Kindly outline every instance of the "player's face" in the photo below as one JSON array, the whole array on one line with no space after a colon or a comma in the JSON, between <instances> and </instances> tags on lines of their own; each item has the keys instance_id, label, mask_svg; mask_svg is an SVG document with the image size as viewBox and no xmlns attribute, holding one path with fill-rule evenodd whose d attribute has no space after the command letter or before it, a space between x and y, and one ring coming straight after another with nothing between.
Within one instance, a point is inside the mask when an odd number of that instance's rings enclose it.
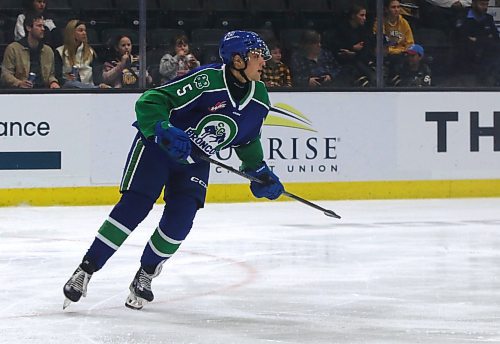
<instances>
[{"instance_id":1,"label":"player's face","mask_svg":"<svg viewBox=\"0 0 500 344\"><path fill-rule=\"evenodd\" d=\"M260 81L263 68L265 65L265 61L262 55L263 54L251 52L248 55L247 67L246 67L245 71L244 71L249 80L254 81Z\"/></svg>"}]
</instances>

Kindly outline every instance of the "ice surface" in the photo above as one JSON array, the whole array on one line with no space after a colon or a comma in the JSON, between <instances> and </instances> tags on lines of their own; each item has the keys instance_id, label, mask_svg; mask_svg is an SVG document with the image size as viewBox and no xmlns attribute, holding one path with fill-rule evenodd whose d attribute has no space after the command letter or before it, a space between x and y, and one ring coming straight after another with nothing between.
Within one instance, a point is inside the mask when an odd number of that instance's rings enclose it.
<instances>
[{"instance_id":1,"label":"ice surface","mask_svg":"<svg viewBox=\"0 0 500 344\"><path fill-rule=\"evenodd\" d=\"M0 343L230 343L245 344L268 343L500 343L500 198L477 199L317 202L343 216L341 220L327 217L320 212L296 202L266 202L247 204L209 204L198 213L193 230L174 257L165 264L162 274L152 282L156 299L139 312L123 307L129 284L137 269L144 244L152 233L163 209L158 205L103 269L94 275L89 285L88 296L63 311L62 286L77 266L111 207L24 207L0 208L0 273L2 305L0 309Z\"/></svg>"}]
</instances>

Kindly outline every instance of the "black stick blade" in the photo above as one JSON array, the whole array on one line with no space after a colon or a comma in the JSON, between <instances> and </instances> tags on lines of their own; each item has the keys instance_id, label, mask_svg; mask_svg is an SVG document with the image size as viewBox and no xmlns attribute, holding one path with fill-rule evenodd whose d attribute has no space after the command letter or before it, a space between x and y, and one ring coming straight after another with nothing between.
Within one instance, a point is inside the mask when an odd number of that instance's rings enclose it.
<instances>
[{"instance_id":1,"label":"black stick blade","mask_svg":"<svg viewBox=\"0 0 500 344\"><path fill-rule=\"evenodd\" d=\"M324 213L326 216L333 217L339 219L341 219L341 216L340 216L333 211L331 210L325 210Z\"/></svg>"}]
</instances>

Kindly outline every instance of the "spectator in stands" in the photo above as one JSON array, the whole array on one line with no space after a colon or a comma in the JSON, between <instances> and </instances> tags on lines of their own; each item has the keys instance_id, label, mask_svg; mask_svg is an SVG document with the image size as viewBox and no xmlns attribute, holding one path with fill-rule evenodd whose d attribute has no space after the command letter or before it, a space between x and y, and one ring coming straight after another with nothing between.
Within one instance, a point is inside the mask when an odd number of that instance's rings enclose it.
<instances>
[{"instance_id":1,"label":"spectator in stands","mask_svg":"<svg viewBox=\"0 0 500 344\"><path fill-rule=\"evenodd\" d=\"M132 54L132 42L129 36L123 35L119 35L111 41L110 46L111 56L104 62L103 75L103 82L115 88L135 88L139 87L140 68L139 63L139 57ZM147 71L146 74L146 84L148 85L152 83L152 78Z\"/></svg>"},{"instance_id":2,"label":"spectator in stands","mask_svg":"<svg viewBox=\"0 0 500 344\"><path fill-rule=\"evenodd\" d=\"M331 86L338 83L336 82L340 72L339 66L331 52L322 48L321 43L321 35L317 32L313 30L305 30L301 37L301 48L292 54L291 63L291 71L293 79L293 85L300 87L308 87Z\"/></svg>"},{"instance_id":3,"label":"spectator in stands","mask_svg":"<svg viewBox=\"0 0 500 344\"><path fill-rule=\"evenodd\" d=\"M455 60L459 63L458 66L462 71L468 71L474 73L482 86L491 86L497 82L496 78L499 70L498 66L499 52L499 34L492 16L487 13L489 0L472 0L472 6L458 22L457 27L458 56Z\"/></svg>"},{"instance_id":4,"label":"spectator in stands","mask_svg":"<svg viewBox=\"0 0 500 344\"><path fill-rule=\"evenodd\" d=\"M334 37L333 47L337 60L342 66L345 72L351 74L351 78L357 86L367 86L376 84L376 77L374 69L375 61L374 51L375 41L375 37L370 29L366 26L367 14L367 10L365 5L353 3L347 13L347 17L341 21Z\"/></svg>"},{"instance_id":5,"label":"spectator in stands","mask_svg":"<svg viewBox=\"0 0 500 344\"><path fill-rule=\"evenodd\" d=\"M75 19L69 21L66 26L64 33L64 44L56 49L55 56L57 78L63 82L63 88L106 88L110 87L102 83L98 86L94 85L94 80L93 75L93 71L97 64L97 56L94 50L88 43L85 23Z\"/></svg>"},{"instance_id":6,"label":"spectator in stands","mask_svg":"<svg viewBox=\"0 0 500 344\"><path fill-rule=\"evenodd\" d=\"M414 40L412 30L407 20L400 14L401 10L400 1L396 0L385 0L384 5L384 20L383 31L386 42L386 62L388 63L389 69L394 68L404 60L404 54L411 45L414 44ZM377 21L374 22L374 34L377 30Z\"/></svg>"},{"instance_id":7,"label":"spectator in stands","mask_svg":"<svg viewBox=\"0 0 500 344\"><path fill-rule=\"evenodd\" d=\"M426 0L420 2L420 21L422 26L439 29L449 33L455 26L457 19L471 6L472 0Z\"/></svg>"},{"instance_id":8,"label":"spectator in stands","mask_svg":"<svg viewBox=\"0 0 500 344\"><path fill-rule=\"evenodd\" d=\"M10 43L5 50L2 66L1 78L3 85L8 87L31 88L60 88L59 84L54 74L54 55L53 51L48 45L44 45L43 41L45 30L43 18L40 14L27 13L24 23L24 28L28 35L17 42Z\"/></svg>"},{"instance_id":9,"label":"spectator in stands","mask_svg":"<svg viewBox=\"0 0 500 344\"><path fill-rule=\"evenodd\" d=\"M53 19L50 19L50 15L46 12L47 4L47 0L23 0L23 13L19 14L14 28L14 37L15 41L19 41L20 39L25 37L24 21L25 21L26 14L32 12L43 16L43 20L46 31L45 33L44 42L52 47L56 47L59 43L61 39Z\"/></svg>"},{"instance_id":10,"label":"spectator in stands","mask_svg":"<svg viewBox=\"0 0 500 344\"><path fill-rule=\"evenodd\" d=\"M263 81L267 87L292 87L292 82L291 75L289 67L282 62L281 47L277 41L273 40L268 45L272 56L270 60L266 61L266 65L263 69L262 74L261 81Z\"/></svg>"},{"instance_id":11,"label":"spectator in stands","mask_svg":"<svg viewBox=\"0 0 500 344\"><path fill-rule=\"evenodd\" d=\"M408 87L420 87L431 86L431 81L432 79L430 67L423 61L424 55L424 50L422 46L418 44L413 44L407 49L404 64L398 66L391 78L391 86Z\"/></svg>"},{"instance_id":12,"label":"spectator in stands","mask_svg":"<svg viewBox=\"0 0 500 344\"><path fill-rule=\"evenodd\" d=\"M171 45L173 48L173 52L165 54L161 59L159 67L159 71L162 78L162 83L184 75L191 70L200 66L200 62L196 58L190 51L188 39L186 35L180 35L173 38Z\"/></svg>"}]
</instances>

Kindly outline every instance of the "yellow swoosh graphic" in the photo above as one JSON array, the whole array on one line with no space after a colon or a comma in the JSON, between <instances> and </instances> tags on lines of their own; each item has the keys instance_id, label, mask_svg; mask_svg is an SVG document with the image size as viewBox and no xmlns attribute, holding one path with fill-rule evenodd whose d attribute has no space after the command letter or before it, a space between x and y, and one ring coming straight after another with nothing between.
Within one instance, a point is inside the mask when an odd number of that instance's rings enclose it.
<instances>
[{"instance_id":1,"label":"yellow swoosh graphic","mask_svg":"<svg viewBox=\"0 0 500 344\"><path fill-rule=\"evenodd\" d=\"M308 131L317 132L309 126L301 123L298 123L292 120L275 116L273 115L268 115L265 121L264 120L264 125L271 126L278 126L308 130Z\"/></svg>"},{"instance_id":2,"label":"yellow swoosh graphic","mask_svg":"<svg viewBox=\"0 0 500 344\"><path fill-rule=\"evenodd\" d=\"M315 132L318 130L313 129L311 125L311 121L304 115L300 111L289 105L284 103L277 103L271 107L264 123L264 125L273 126L277 126L300 129Z\"/></svg>"},{"instance_id":3,"label":"yellow swoosh graphic","mask_svg":"<svg viewBox=\"0 0 500 344\"><path fill-rule=\"evenodd\" d=\"M301 112L297 109L287 104L283 103L277 103L273 105L275 106L274 107L287 111L300 117L307 121L307 122L311 123L311 121Z\"/></svg>"}]
</instances>

